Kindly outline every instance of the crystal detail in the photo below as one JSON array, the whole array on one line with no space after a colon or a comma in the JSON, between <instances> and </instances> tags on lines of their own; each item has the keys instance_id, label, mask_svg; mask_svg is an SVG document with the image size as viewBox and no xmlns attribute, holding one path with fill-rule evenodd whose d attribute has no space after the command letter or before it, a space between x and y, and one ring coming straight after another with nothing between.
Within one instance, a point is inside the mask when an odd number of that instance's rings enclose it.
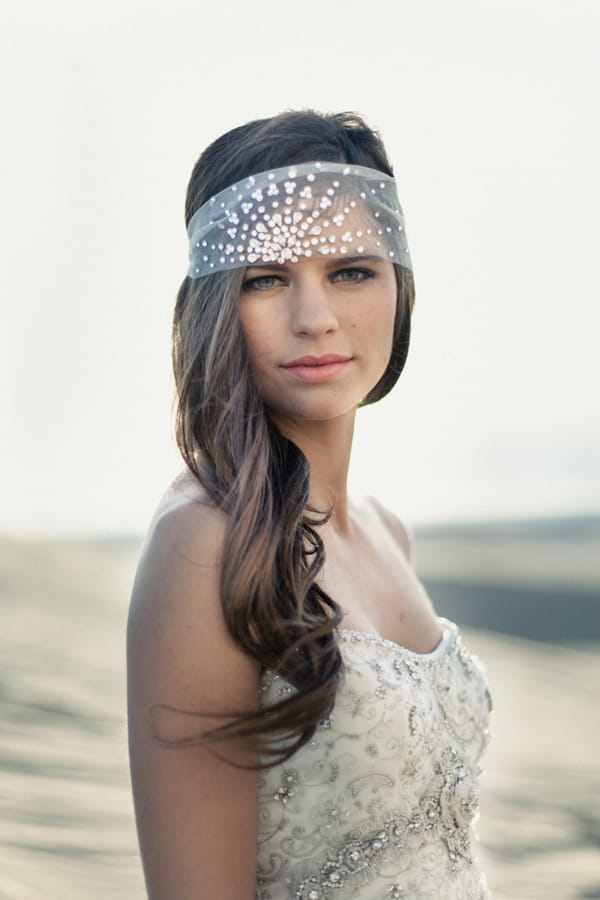
<instances>
[{"instance_id":1,"label":"crystal detail","mask_svg":"<svg viewBox=\"0 0 600 900\"><path fill-rule=\"evenodd\" d=\"M311 742L296 753L288 763L262 772L259 790L259 875L257 879L257 900L286 897L298 900L354 900L364 896L402 900L482 900L487 894L472 848L473 826L478 810L478 760L486 742L490 706L487 686L479 663L463 648L455 626L445 623L443 640L431 654L417 654L376 635L340 630L339 639L345 671L330 718L318 727ZM285 681L267 672L261 682L261 702L275 701Z\"/></svg>"},{"instance_id":2,"label":"crystal detail","mask_svg":"<svg viewBox=\"0 0 600 900\"><path fill-rule=\"evenodd\" d=\"M412 268L404 231L402 212L397 201L394 180L375 170L333 163L307 163L254 175L214 196L192 216L189 226L190 242L190 264L188 275L195 277L225 268L239 267L258 262L286 264L311 255L298 233L324 213L323 227L328 232L323 242L329 245L325 255L378 253L381 242L372 239L374 222L383 220L385 226L387 258L408 268ZM235 243L223 253L209 253L207 261L198 254L199 244L224 230ZM293 218L275 219L281 207ZM254 239L260 240L249 249L243 244L240 252L238 241L249 243ZM367 249L364 238L370 240Z\"/></svg>"}]
</instances>

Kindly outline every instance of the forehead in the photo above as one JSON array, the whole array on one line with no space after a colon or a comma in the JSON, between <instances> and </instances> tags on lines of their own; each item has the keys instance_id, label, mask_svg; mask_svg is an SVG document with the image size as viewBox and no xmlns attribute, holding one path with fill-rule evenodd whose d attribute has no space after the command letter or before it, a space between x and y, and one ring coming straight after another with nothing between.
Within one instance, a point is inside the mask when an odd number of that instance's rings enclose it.
<instances>
[{"instance_id":1,"label":"forehead","mask_svg":"<svg viewBox=\"0 0 600 900\"><path fill-rule=\"evenodd\" d=\"M293 263L305 260L331 257L358 256L373 253L387 256L387 244L384 231L366 205L351 196L338 195L327 206L304 199L300 199L280 210L259 212L256 223L250 227L246 251L247 264L254 264L258 262Z\"/></svg>"},{"instance_id":2,"label":"forehead","mask_svg":"<svg viewBox=\"0 0 600 900\"><path fill-rule=\"evenodd\" d=\"M359 256L377 253L390 261L410 266L402 213L397 199L394 180L374 170L331 163L308 163L251 176L217 195L201 208L190 222L191 251L190 276L195 277L215 271L263 263L291 264L305 259L333 256Z\"/></svg>"}]
</instances>

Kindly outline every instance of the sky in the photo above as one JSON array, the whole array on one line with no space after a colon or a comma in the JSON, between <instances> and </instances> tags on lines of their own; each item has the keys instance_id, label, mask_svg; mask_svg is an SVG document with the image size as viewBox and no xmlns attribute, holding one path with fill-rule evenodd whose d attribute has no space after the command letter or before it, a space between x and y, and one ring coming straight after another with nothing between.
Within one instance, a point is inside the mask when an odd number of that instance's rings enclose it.
<instances>
[{"instance_id":1,"label":"sky","mask_svg":"<svg viewBox=\"0 0 600 900\"><path fill-rule=\"evenodd\" d=\"M199 152L220 133L246 121L290 108L355 109L381 131L395 169L415 270L417 297L409 362L392 396L359 414L350 484L357 494L376 494L410 523L600 512L600 412L598 407L600 128L597 106L600 69L600 4L595 0L330 0L291 6L265 0L242 4L107 0L103 2L33 1L4 8L0 42L0 91L4 136L1 148L0 403L0 532L20 534L142 534L158 498L181 466L172 435L172 387L169 340L173 300L188 263L183 204L187 180Z\"/></svg>"}]
</instances>

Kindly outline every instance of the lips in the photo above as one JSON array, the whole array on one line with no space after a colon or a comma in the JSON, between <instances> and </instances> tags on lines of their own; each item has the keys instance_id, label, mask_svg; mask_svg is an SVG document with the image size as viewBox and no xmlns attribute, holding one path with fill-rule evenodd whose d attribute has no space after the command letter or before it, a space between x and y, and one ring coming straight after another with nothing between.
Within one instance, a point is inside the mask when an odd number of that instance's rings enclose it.
<instances>
[{"instance_id":1,"label":"lips","mask_svg":"<svg viewBox=\"0 0 600 900\"><path fill-rule=\"evenodd\" d=\"M318 357L307 355L287 363L283 364L282 368L312 367L325 366L334 363L341 363L348 362L351 357L335 354L327 354Z\"/></svg>"},{"instance_id":2,"label":"lips","mask_svg":"<svg viewBox=\"0 0 600 900\"><path fill-rule=\"evenodd\" d=\"M305 382L317 383L330 380L345 370L352 361L352 357L336 354L327 354L318 357L307 355L282 365L283 370Z\"/></svg>"}]
</instances>

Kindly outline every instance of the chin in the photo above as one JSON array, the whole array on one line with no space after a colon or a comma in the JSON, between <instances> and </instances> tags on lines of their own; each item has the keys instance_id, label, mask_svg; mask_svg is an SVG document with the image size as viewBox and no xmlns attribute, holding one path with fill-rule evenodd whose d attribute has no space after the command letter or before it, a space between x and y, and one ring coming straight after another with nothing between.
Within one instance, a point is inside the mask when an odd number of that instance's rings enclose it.
<instances>
[{"instance_id":1,"label":"chin","mask_svg":"<svg viewBox=\"0 0 600 900\"><path fill-rule=\"evenodd\" d=\"M360 405L360 400L350 404L300 404L296 406L284 407L280 404L267 405L267 409L275 421L280 420L294 421L301 423L335 421L354 414Z\"/></svg>"}]
</instances>

